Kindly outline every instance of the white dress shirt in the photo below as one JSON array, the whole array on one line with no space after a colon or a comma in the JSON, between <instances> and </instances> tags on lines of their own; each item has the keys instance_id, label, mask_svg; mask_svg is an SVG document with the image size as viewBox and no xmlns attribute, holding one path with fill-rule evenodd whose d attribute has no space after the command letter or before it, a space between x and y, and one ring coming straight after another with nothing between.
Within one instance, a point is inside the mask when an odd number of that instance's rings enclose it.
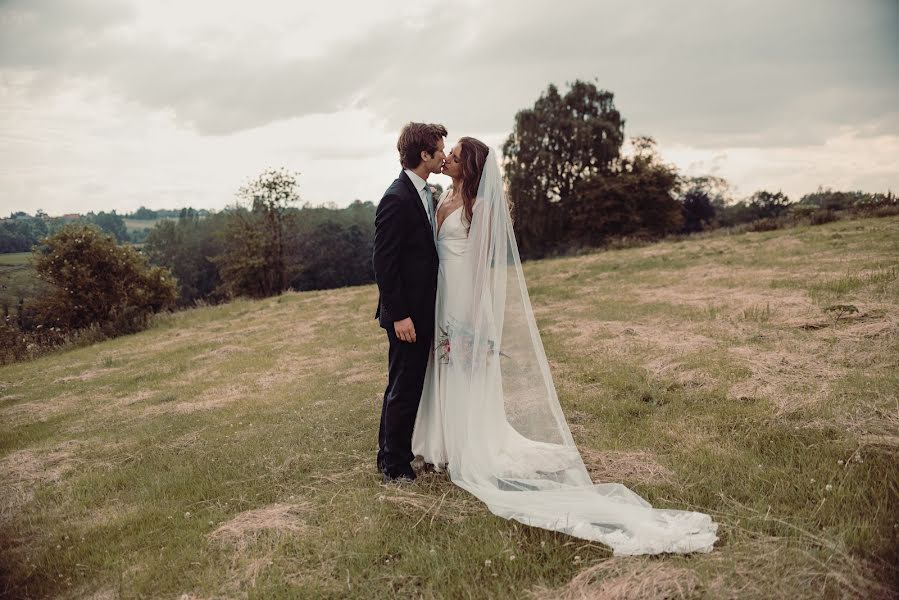
<instances>
[{"instance_id":1,"label":"white dress shirt","mask_svg":"<svg viewBox=\"0 0 899 600\"><path fill-rule=\"evenodd\" d=\"M405 169L404 171L410 179L417 190L421 199L427 215L431 219L433 204L431 198L433 197L428 187L428 193L426 194L424 189L427 185L427 182L410 169Z\"/></svg>"}]
</instances>

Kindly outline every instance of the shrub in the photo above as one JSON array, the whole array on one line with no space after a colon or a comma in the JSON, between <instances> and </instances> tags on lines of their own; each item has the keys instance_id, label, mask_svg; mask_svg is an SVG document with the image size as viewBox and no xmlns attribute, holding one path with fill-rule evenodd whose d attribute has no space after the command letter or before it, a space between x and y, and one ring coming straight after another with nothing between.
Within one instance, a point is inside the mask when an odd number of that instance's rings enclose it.
<instances>
[{"instance_id":1,"label":"shrub","mask_svg":"<svg viewBox=\"0 0 899 600\"><path fill-rule=\"evenodd\" d=\"M176 299L176 283L168 269L150 266L142 255L130 246L118 246L113 238L88 225L72 224L64 227L55 234L45 239L43 245L35 249L35 268L39 276L52 285L50 293L36 301L30 307L22 328L33 330L39 325L45 327L56 327L64 331L73 331L98 326L107 336L133 332L143 328L151 314L173 306Z\"/></svg>"}]
</instances>

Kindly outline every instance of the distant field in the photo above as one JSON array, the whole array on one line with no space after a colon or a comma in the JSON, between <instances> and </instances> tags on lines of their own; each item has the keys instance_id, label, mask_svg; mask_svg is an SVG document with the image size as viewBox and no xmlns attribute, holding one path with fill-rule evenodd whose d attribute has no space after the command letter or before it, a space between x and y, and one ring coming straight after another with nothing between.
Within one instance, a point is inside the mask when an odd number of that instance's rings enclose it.
<instances>
[{"instance_id":1,"label":"distant field","mask_svg":"<svg viewBox=\"0 0 899 600\"><path fill-rule=\"evenodd\" d=\"M30 263L31 252L0 254L0 310L4 304L9 306L11 312L20 298L28 298L38 295L42 290L44 285L37 277L35 272Z\"/></svg>"},{"instance_id":2,"label":"distant field","mask_svg":"<svg viewBox=\"0 0 899 600\"><path fill-rule=\"evenodd\" d=\"M720 539L711 555L614 558L606 547L494 517L477 500L435 473L406 488L383 488L374 467L380 402L386 379L386 339L370 315L378 295L375 286L297 293L256 301L244 300L162 316L149 331L0 368L0 597L21 598L572 598L896 598L899 593L899 369L899 217L848 221L763 233L721 234L525 264L526 278L565 416L595 482L623 482L659 507L708 511L720 525Z\"/></svg>"},{"instance_id":3,"label":"distant field","mask_svg":"<svg viewBox=\"0 0 899 600\"><path fill-rule=\"evenodd\" d=\"M28 264L31 257L31 252L21 252L19 253L12 253L0 254L0 268L16 267Z\"/></svg>"},{"instance_id":4,"label":"distant field","mask_svg":"<svg viewBox=\"0 0 899 600\"><path fill-rule=\"evenodd\" d=\"M146 228L153 229L158 222L169 220L177 220L169 217L162 217L164 218L152 219L138 219L124 218L123 220L128 231L142 230Z\"/></svg>"}]
</instances>

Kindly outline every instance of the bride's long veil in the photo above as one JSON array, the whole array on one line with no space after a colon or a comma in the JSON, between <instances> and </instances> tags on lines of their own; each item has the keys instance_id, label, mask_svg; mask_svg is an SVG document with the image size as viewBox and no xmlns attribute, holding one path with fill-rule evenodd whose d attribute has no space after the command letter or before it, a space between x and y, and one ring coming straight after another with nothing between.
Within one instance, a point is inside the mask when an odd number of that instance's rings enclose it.
<instances>
[{"instance_id":1,"label":"bride's long veil","mask_svg":"<svg viewBox=\"0 0 899 600\"><path fill-rule=\"evenodd\" d=\"M444 335L449 353L446 368L446 420L448 469L453 482L479 498L498 516L608 544L616 554L647 554L667 552L709 552L715 542L717 526L706 514L684 511L655 509L628 488L616 483L593 483L579 455L559 403L528 295L496 154L492 148L487 157L473 211L466 254L467 272L472 275L466 306L453 308L457 318Z\"/></svg>"}]
</instances>

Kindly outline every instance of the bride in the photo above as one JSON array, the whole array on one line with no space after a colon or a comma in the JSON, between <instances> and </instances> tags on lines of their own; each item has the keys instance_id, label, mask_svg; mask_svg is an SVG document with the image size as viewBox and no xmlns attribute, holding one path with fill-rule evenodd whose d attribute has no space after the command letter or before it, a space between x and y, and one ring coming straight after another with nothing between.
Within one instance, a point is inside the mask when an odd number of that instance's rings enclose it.
<instances>
[{"instance_id":1,"label":"bride","mask_svg":"<svg viewBox=\"0 0 899 600\"><path fill-rule=\"evenodd\" d=\"M617 555L710 552L716 540L717 525L704 513L653 508L639 496L619 483L593 483L578 452L560 407L528 296L496 154L478 139L463 137L447 156L443 172L453 178L453 187L441 196L436 214L439 267L434 346L429 359L412 441L413 452L438 469L446 468L452 481L483 501L497 516L607 544Z\"/></svg>"}]
</instances>

